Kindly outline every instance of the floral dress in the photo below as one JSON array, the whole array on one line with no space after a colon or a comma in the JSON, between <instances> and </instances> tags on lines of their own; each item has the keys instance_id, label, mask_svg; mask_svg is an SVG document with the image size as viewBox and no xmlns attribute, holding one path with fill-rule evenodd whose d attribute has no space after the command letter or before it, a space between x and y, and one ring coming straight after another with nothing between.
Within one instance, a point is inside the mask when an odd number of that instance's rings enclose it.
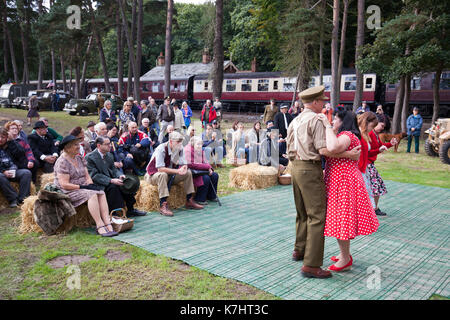
<instances>
[{"instance_id":1,"label":"floral dress","mask_svg":"<svg viewBox=\"0 0 450 320\"><path fill-rule=\"evenodd\" d=\"M325 181L327 197L327 210L324 235L330 237L334 237L340 240L349 240L354 238L359 235L368 235L378 230L379 223L370 200L362 175L358 168L358 162L347 158L326 158L325 175L324 177ZM352 132L344 131L337 136L346 135L352 140L347 150L350 150L359 145L360 141Z\"/></svg>"},{"instance_id":2,"label":"floral dress","mask_svg":"<svg viewBox=\"0 0 450 320\"><path fill-rule=\"evenodd\" d=\"M93 195L98 194L104 194L104 191L100 191L84 189L66 190L61 187L58 178L58 174L68 174L70 178L69 179L69 183L79 185L87 185L88 183L86 179L86 160L78 154L75 158L76 166L75 166L67 159L62 154L57 160L54 167L55 177L54 183L66 194L70 197L73 206L77 207L82 204L89 200Z\"/></svg>"}]
</instances>

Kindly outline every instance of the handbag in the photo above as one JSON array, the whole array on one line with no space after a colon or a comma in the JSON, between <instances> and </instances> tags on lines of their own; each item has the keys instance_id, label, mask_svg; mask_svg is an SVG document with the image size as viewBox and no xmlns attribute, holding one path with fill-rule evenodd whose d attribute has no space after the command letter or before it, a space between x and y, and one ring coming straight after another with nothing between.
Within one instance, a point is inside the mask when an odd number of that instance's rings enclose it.
<instances>
[{"instance_id":1,"label":"handbag","mask_svg":"<svg viewBox=\"0 0 450 320\"><path fill-rule=\"evenodd\" d=\"M114 231L119 233L132 229L134 225L134 219L127 218L125 211L123 208L117 208L119 209L115 209L110 212L110 218L112 227ZM122 211L122 216L113 216L113 213L118 211Z\"/></svg>"},{"instance_id":2,"label":"handbag","mask_svg":"<svg viewBox=\"0 0 450 320\"><path fill-rule=\"evenodd\" d=\"M210 174L209 173L209 171L207 170L202 170L190 169L193 176L197 176Z\"/></svg>"}]
</instances>

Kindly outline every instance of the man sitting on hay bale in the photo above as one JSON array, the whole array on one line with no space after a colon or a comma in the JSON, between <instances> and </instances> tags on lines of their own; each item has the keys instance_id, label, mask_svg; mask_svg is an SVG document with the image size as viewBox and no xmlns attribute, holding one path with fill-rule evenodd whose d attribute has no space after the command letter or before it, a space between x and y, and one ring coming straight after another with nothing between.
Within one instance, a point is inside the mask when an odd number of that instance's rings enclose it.
<instances>
[{"instance_id":1,"label":"man sitting on hay bale","mask_svg":"<svg viewBox=\"0 0 450 320\"><path fill-rule=\"evenodd\" d=\"M144 180L153 185L158 186L158 190L160 201L160 214L167 216L173 216L173 212L168 208L167 199L169 196L169 190L172 184L176 184L184 180L184 188L186 195L186 208L199 210L204 208L192 199L192 195L195 191L193 183L192 172L188 169L186 160L184 156L184 152L182 143L184 139L183 135L175 131L170 134L168 142L160 144L155 150L147 167L147 173Z\"/></svg>"},{"instance_id":2,"label":"man sitting on hay bale","mask_svg":"<svg viewBox=\"0 0 450 320\"><path fill-rule=\"evenodd\" d=\"M42 169L44 173L48 173L53 172L55 163L59 155L59 150L55 145L55 141L52 135L48 132L48 128L46 124L42 121L37 121L34 127L35 132L29 135L28 138L29 144L33 152L34 156L37 161L37 167Z\"/></svg>"},{"instance_id":3,"label":"man sitting on hay bale","mask_svg":"<svg viewBox=\"0 0 450 320\"><path fill-rule=\"evenodd\" d=\"M9 207L13 208L22 203L25 198L30 194L31 181L32 175L30 170L26 169L18 169L22 167L19 162L26 162L27 161L23 152L23 159L22 161L17 157L21 155L20 149L24 149L14 140L8 141L8 132L5 128L0 128L0 189L9 203ZM19 181L19 194L14 190L9 181Z\"/></svg>"},{"instance_id":4,"label":"man sitting on hay bale","mask_svg":"<svg viewBox=\"0 0 450 320\"><path fill-rule=\"evenodd\" d=\"M120 172L114 165L114 158L110 152L110 141L108 137L97 137L96 142L96 150L90 153L86 156L88 172L95 184L101 186L106 195L109 211L120 208L124 208L125 203L127 207L127 216L145 216L146 212L141 211L134 208L134 204L136 203L135 197L139 184L137 184L137 188L135 192L125 192L124 188L123 190L124 180L128 178ZM128 179L132 179L129 176Z\"/></svg>"}]
</instances>

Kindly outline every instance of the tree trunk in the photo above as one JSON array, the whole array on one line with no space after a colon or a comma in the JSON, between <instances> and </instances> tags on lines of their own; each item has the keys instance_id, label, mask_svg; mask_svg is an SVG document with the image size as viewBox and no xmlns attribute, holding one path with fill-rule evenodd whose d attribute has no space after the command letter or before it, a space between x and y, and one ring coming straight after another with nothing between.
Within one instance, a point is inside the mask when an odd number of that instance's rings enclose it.
<instances>
[{"instance_id":1,"label":"tree trunk","mask_svg":"<svg viewBox=\"0 0 450 320\"><path fill-rule=\"evenodd\" d=\"M392 134L395 134L400 132L400 126L401 112L403 104L404 91L405 87L405 78L403 75L400 79L399 84L397 88L396 96L392 126Z\"/></svg>"},{"instance_id":2,"label":"tree trunk","mask_svg":"<svg viewBox=\"0 0 450 320\"><path fill-rule=\"evenodd\" d=\"M80 74L80 67L78 59L76 62L75 69L75 97L76 99L80 99L81 97L81 91ZM84 82L83 85L84 87Z\"/></svg>"},{"instance_id":3,"label":"tree trunk","mask_svg":"<svg viewBox=\"0 0 450 320\"><path fill-rule=\"evenodd\" d=\"M22 45L23 61L23 72L22 83L27 84L29 83L29 74L28 57L27 42L26 37L22 28L23 27L19 27L20 31L21 41Z\"/></svg>"},{"instance_id":4,"label":"tree trunk","mask_svg":"<svg viewBox=\"0 0 450 320\"><path fill-rule=\"evenodd\" d=\"M123 52L123 47L122 26L119 13L117 13L116 16L116 22L117 44L117 62L118 60L117 69L118 87L117 92L118 96L122 98L123 92Z\"/></svg>"},{"instance_id":5,"label":"tree trunk","mask_svg":"<svg viewBox=\"0 0 450 320\"><path fill-rule=\"evenodd\" d=\"M109 80L109 76L105 57L102 43L101 39L96 22L95 15L94 11L92 7L92 2L89 2L89 8L91 16L92 30L93 35L95 38L97 45L99 56L103 71L103 75L105 86L105 91L109 93L111 92L111 90Z\"/></svg>"},{"instance_id":6,"label":"tree trunk","mask_svg":"<svg viewBox=\"0 0 450 320\"><path fill-rule=\"evenodd\" d=\"M143 0L138 0L137 26L136 47L136 56L135 65L136 71L134 77L134 95L139 102L141 98L140 95L140 78L141 70L142 50L142 46L143 24L143 14L144 16L143 7Z\"/></svg>"},{"instance_id":7,"label":"tree trunk","mask_svg":"<svg viewBox=\"0 0 450 320\"><path fill-rule=\"evenodd\" d=\"M9 71L8 66L8 43L5 30L2 31L4 31L3 38L3 49L4 67L4 73L6 78L8 78Z\"/></svg>"},{"instance_id":8,"label":"tree trunk","mask_svg":"<svg viewBox=\"0 0 450 320\"><path fill-rule=\"evenodd\" d=\"M364 34L365 22L364 18L365 10L365 0L358 0L358 7L357 30L356 46L355 55L355 60L356 82L356 87L353 105L353 109L356 110L361 104L363 93L363 75L358 68L356 64L361 57L362 53L361 53L364 42Z\"/></svg>"},{"instance_id":9,"label":"tree trunk","mask_svg":"<svg viewBox=\"0 0 450 320\"><path fill-rule=\"evenodd\" d=\"M66 78L65 71L64 58L62 54L60 56L61 77L63 85L63 91L66 92L67 92Z\"/></svg>"},{"instance_id":10,"label":"tree trunk","mask_svg":"<svg viewBox=\"0 0 450 320\"><path fill-rule=\"evenodd\" d=\"M81 95L81 92L84 91L85 87L86 75L87 65L87 61L90 50L91 49L93 36L91 35L89 38L85 56L84 57L83 65L82 69L81 80L81 88L79 88L79 95ZM77 57L78 73L79 71L79 60ZM77 53L76 51L75 55Z\"/></svg>"},{"instance_id":11,"label":"tree trunk","mask_svg":"<svg viewBox=\"0 0 450 320\"><path fill-rule=\"evenodd\" d=\"M333 5L333 28L332 32L331 53L331 63L332 67L331 74L332 72L331 89L331 105L334 109L339 102L338 99L339 94L338 93L339 88L338 85L339 84L338 77L338 46L339 24L339 0L334 0Z\"/></svg>"},{"instance_id":12,"label":"tree trunk","mask_svg":"<svg viewBox=\"0 0 450 320\"><path fill-rule=\"evenodd\" d=\"M435 77L435 81L433 87L433 108L432 125L433 125L439 116L440 106L440 95L439 91L440 87L440 80L442 72L442 66L440 66L436 71Z\"/></svg>"},{"instance_id":13,"label":"tree trunk","mask_svg":"<svg viewBox=\"0 0 450 320\"><path fill-rule=\"evenodd\" d=\"M133 70L135 70L135 60L133 59L134 55L134 50L132 41L127 20L125 14L123 0L118 0L121 15L123 24L125 31L125 37L127 42L129 53L129 62L131 65ZM127 94L130 95L131 91L130 91L132 80L131 82L130 71L130 67L129 69L127 83Z\"/></svg>"},{"instance_id":14,"label":"tree trunk","mask_svg":"<svg viewBox=\"0 0 450 320\"><path fill-rule=\"evenodd\" d=\"M131 69L131 72L129 71L129 78L128 82L129 86L129 92L128 96L130 96L134 94L131 92L135 92L134 77L136 77L135 72L135 68L134 66L136 62L134 53L133 55L129 54L129 70ZM135 42L136 28L136 6L137 8L136 0L132 0L132 8L131 29L131 42L134 49ZM136 95L134 99L137 99Z\"/></svg>"},{"instance_id":15,"label":"tree trunk","mask_svg":"<svg viewBox=\"0 0 450 320\"><path fill-rule=\"evenodd\" d=\"M56 63L54 50L52 48L51 52L51 56L52 70L52 81L54 85L52 89L57 89L56 76Z\"/></svg>"},{"instance_id":16,"label":"tree trunk","mask_svg":"<svg viewBox=\"0 0 450 320\"><path fill-rule=\"evenodd\" d=\"M173 0L168 0L167 17L166 26L165 49L165 72L164 70L165 80L164 95L169 97L170 92L171 70L171 36L172 28L173 6Z\"/></svg>"},{"instance_id":17,"label":"tree trunk","mask_svg":"<svg viewBox=\"0 0 450 320\"><path fill-rule=\"evenodd\" d=\"M324 67L323 60L324 40L324 26L325 24L323 21L320 25L320 32L319 53L319 84L323 86L323 79ZM322 1L321 5L321 15L323 20L324 22L326 12L326 1Z\"/></svg>"},{"instance_id":18,"label":"tree trunk","mask_svg":"<svg viewBox=\"0 0 450 320\"><path fill-rule=\"evenodd\" d=\"M300 66L297 73L296 82L292 99L291 105L293 105L296 99L298 89L299 85L299 80L301 76L302 70L301 66Z\"/></svg>"},{"instance_id":19,"label":"tree trunk","mask_svg":"<svg viewBox=\"0 0 450 320\"><path fill-rule=\"evenodd\" d=\"M401 119L401 126L402 132L406 132L407 131L406 122L409 115L409 106L411 87L411 74L410 76L409 74L405 76L405 87L404 92L403 103Z\"/></svg>"},{"instance_id":20,"label":"tree trunk","mask_svg":"<svg viewBox=\"0 0 450 320\"><path fill-rule=\"evenodd\" d=\"M69 87L69 93L72 94L73 94L72 83L73 74L72 71L73 70L72 65L69 66L70 70L70 74Z\"/></svg>"},{"instance_id":21,"label":"tree trunk","mask_svg":"<svg viewBox=\"0 0 450 320\"><path fill-rule=\"evenodd\" d=\"M43 55L41 51L41 49L38 44L37 49L39 58L38 75L38 82L37 89L42 89L43 75L44 60ZM42 5L43 0L38 0L38 8L39 16L43 15L44 11L43 10L43 3ZM39 45L39 41L38 39L38 43Z\"/></svg>"},{"instance_id":22,"label":"tree trunk","mask_svg":"<svg viewBox=\"0 0 450 320\"><path fill-rule=\"evenodd\" d=\"M6 0L2 1L2 7L6 9L2 10L1 9L3 20L2 18L3 29L5 33L5 35L8 40L8 44L10 52L11 60L13 71L14 81L15 83L19 83L18 69L15 57L14 49L11 34L8 27L7 22L6 8L7 8L6 4Z\"/></svg>"},{"instance_id":23,"label":"tree trunk","mask_svg":"<svg viewBox=\"0 0 450 320\"><path fill-rule=\"evenodd\" d=\"M224 77L223 72L224 55L223 42L223 0L216 0L216 20L215 27L214 50L214 66L213 94L214 98L219 97L220 98L222 93L223 77Z\"/></svg>"},{"instance_id":24,"label":"tree trunk","mask_svg":"<svg viewBox=\"0 0 450 320\"><path fill-rule=\"evenodd\" d=\"M341 34L340 49L338 67L338 76L337 78L339 91L338 89L337 94L337 98L338 104L340 101L340 95L341 81L342 75L343 63L345 52L345 44L346 36L347 22L348 12L349 0L343 0L344 2L344 7L342 25Z\"/></svg>"}]
</instances>

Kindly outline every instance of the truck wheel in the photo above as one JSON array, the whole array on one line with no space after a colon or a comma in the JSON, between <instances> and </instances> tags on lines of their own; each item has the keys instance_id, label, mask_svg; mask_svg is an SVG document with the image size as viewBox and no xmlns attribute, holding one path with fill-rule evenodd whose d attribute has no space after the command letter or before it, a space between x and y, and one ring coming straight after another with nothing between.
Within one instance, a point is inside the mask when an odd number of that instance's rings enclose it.
<instances>
[{"instance_id":1,"label":"truck wheel","mask_svg":"<svg viewBox=\"0 0 450 320\"><path fill-rule=\"evenodd\" d=\"M450 140L448 140L443 143L442 144L439 151L439 156L441 161L446 164L450 164Z\"/></svg>"},{"instance_id":2,"label":"truck wheel","mask_svg":"<svg viewBox=\"0 0 450 320\"><path fill-rule=\"evenodd\" d=\"M69 115L73 116L76 115L76 112L69 112Z\"/></svg>"},{"instance_id":3,"label":"truck wheel","mask_svg":"<svg viewBox=\"0 0 450 320\"><path fill-rule=\"evenodd\" d=\"M427 155L428 155L432 157L438 156L438 155L435 151L431 142L427 139L425 142L424 148Z\"/></svg>"},{"instance_id":4,"label":"truck wheel","mask_svg":"<svg viewBox=\"0 0 450 320\"><path fill-rule=\"evenodd\" d=\"M89 109L85 107L83 107L80 111L80 113L79 111L80 116L87 116L89 113Z\"/></svg>"}]
</instances>

